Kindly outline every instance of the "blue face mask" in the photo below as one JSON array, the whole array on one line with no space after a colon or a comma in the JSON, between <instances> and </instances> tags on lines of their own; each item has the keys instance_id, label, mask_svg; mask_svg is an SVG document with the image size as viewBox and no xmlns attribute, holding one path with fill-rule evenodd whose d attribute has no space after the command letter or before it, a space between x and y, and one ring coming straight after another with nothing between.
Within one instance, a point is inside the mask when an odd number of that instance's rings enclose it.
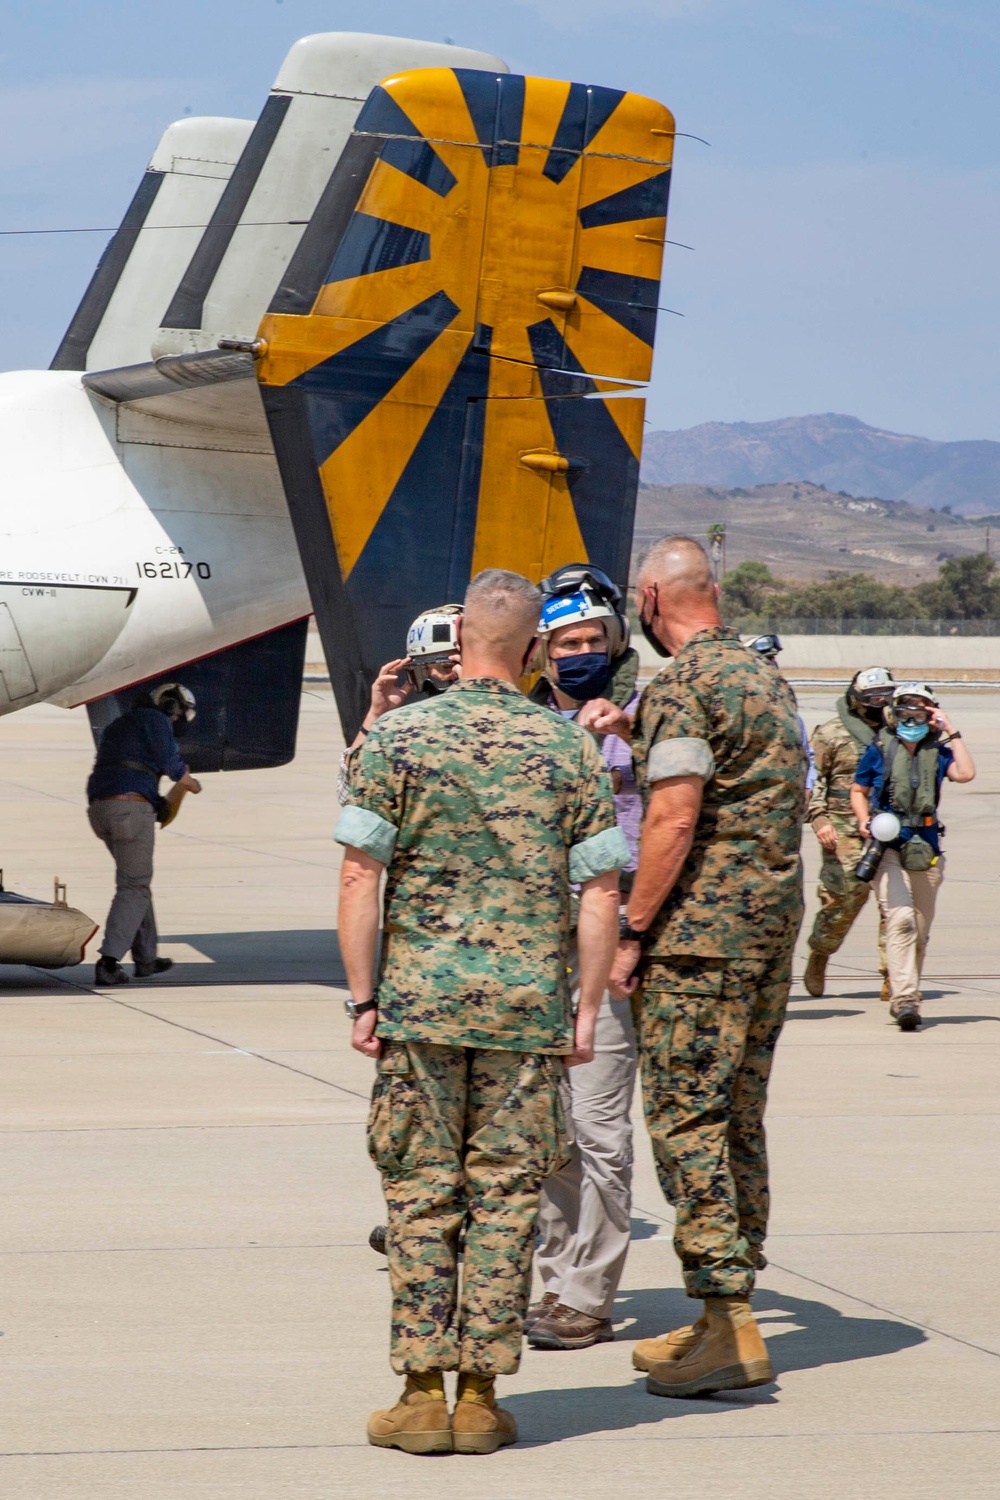
<instances>
[{"instance_id":1,"label":"blue face mask","mask_svg":"<svg viewBox=\"0 0 1000 1500\"><path fill-rule=\"evenodd\" d=\"M897 724L896 731L897 737L908 743L918 743L930 732L928 723L918 724L905 724L901 722Z\"/></svg>"},{"instance_id":2,"label":"blue face mask","mask_svg":"<svg viewBox=\"0 0 1000 1500\"><path fill-rule=\"evenodd\" d=\"M575 700L581 702L600 697L607 686L611 673L610 658L608 652L588 652L574 656L559 659L553 663L556 670L556 683L559 689Z\"/></svg>"}]
</instances>

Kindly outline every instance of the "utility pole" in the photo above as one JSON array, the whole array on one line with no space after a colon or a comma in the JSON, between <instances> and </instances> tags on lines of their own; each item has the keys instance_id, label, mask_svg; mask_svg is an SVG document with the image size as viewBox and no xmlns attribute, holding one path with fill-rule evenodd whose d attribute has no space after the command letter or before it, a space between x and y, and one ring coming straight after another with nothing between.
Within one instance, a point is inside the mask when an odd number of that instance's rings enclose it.
<instances>
[{"instance_id":1,"label":"utility pole","mask_svg":"<svg viewBox=\"0 0 1000 1500\"><path fill-rule=\"evenodd\" d=\"M725 540L726 532L724 523L714 523L707 528L707 534L714 579L716 584L720 583L725 571Z\"/></svg>"}]
</instances>

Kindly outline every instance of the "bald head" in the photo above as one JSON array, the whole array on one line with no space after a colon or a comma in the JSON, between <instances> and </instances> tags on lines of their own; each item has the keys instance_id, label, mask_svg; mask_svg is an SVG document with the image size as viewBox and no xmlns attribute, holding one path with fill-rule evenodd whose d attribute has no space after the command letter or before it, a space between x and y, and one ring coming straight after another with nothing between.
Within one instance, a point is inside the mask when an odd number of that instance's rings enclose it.
<instances>
[{"instance_id":1,"label":"bald head","mask_svg":"<svg viewBox=\"0 0 1000 1500\"><path fill-rule=\"evenodd\" d=\"M716 598L713 574L708 556L702 546L695 539L684 536L671 536L653 543L645 555L639 569L639 587L656 584L674 596L697 599L714 604Z\"/></svg>"},{"instance_id":2,"label":"bald head","mask_svg":"<svg viewBox=\"0 0 1000 1500\"><path fill-rule=\"evenodd\" d=\"M525 655L536 633L541 611L542 597L540 590L524 576L507 570L489 569L479 573L470 583L465 597L461 635L463 677L502 675L516 681L522 672Z\"/></svg>"},{"instance_id":3,"label":"bald head","mask_svg":"<svg viewBox=\"0 0 1000 1500\"><path fill-rule=\"evenodd\" d=\"M698 631L720 625L718 594L708 556L699 542L688 536L671 536L657 541L648 549L639 568L637 586L640 614L669 653L674 654Z\"/></svg>"}]
</instances>

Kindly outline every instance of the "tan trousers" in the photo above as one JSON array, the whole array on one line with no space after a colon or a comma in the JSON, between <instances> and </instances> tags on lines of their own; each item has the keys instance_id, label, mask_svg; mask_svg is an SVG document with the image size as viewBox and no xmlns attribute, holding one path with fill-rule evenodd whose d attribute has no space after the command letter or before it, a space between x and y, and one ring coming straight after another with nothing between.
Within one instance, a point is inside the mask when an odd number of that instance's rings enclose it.
<instances>
[{"instance_id":1,"label":"tan trousers","mask_svg":"<svg viewBox=\"0 0 1000 1500\"><path fill-rule=\"evenodd\" d=\"M609 1318L629 1248L631 1229L632 1128L630 1118L637 1059L630 1000L614 1001L605 993L597 1020L594 1061L568 1070L563 1087L564 1107L572 1133L570 1161L544 1183L538 1220L539 1242L535 1260L545 1293L556 1293L564 1304L595 1318Z\"/></svg>"},{"instance_id":2,"label":"tan trousers","mask_svg":"<svg viewBox=\"0 0 1000 1500\"><path fill-rule=\"evenodd\" d=\"M918 1003L920 999L920 980L938 893L946 871L944 855L926 872L909 872L903 869L898 852L888 848L883 856L876 879L876 894L886 934L886 955L892 1004Z\"/></svg>"}]
</instances>

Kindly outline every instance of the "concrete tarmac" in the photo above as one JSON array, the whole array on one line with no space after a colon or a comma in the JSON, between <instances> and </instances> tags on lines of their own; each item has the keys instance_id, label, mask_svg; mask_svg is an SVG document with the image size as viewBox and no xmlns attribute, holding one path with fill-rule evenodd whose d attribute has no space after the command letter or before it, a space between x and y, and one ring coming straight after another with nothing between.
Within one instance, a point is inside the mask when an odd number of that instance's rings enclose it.
<instances>
[{"instance_id":1,"label":"concrete tarmac","mask_svg":"<svg viewBox=\"0 0 1000 1500\"><path fill-rule=\"evenodd\" d=\"M773 1171L772 1234L755 1304L778 1374L773 1387L688 1402L651 1398L629 1363L632 1341L688 1320L693 1305L684 1296L638 1107L633 1244L616 1312L617 1342L576 1353L526 1352L519 1376L502 1382L502 1400L517 1416L522 1442L492 1457L419 1459L367 1447L363 1428L371 1408L392 1403L400 1385L387 1366L388 1275L366 1239L382 1212L378 1181L363 1148L371 1064L350 1050L334 924L338 850L332 843L339 730L328 690L306 692L297 760L279 771L214 776L158 839L156 899L164 952L178 961L168 978L97 993L91 965L56 972L0 967L0 1136L4 1197L0 1246L0 1491L7 1500L292 1500L447 1500L663 1494L678 1500L835 1500L995 1497L1000 1491L1000 1208L997 1196L1000 1034L1000 699L956 693L949 704L981 767L976 784L945 790L948 868L928 961L924 1030L902 1036L878 1000L873 903L830 968L827 996L811 1001L797 982L776 1062L768 1119ZM39 706L0 722L1 861L8 887L47 898L54 874L68 881L70 900L102 921L111 895L111 862L86 825L82 790L92 753L85 715ZM809 727L832 710L832 695L801 695ZM816 842L807 829L809 916L815 911Z\"/></svg>"}]
</instances>

